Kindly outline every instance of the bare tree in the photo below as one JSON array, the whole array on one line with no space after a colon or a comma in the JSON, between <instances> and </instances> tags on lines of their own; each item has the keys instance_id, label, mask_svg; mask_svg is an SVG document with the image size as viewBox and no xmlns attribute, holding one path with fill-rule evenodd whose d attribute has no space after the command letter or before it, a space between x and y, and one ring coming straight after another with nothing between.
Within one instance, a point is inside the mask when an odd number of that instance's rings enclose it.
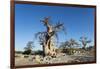
<instances>
[{"instance_id":1,"label":"bare tree","mask_svg":"<svg viewBox=\"0 0 100 69\"><path fill-rule=\"evenodd\" d=\"M66 41L61 44L60 48L62 48L62 52L67 53L71 55L72 54L74 54L73 50L74 52L74 47L76 47L80 45L78 42L75 42L77 41L71 38L70 40Z\"/></svg>"},{"instance_id":2,"label":"bare tree","mask_svg":"<svg viewBox=\"0 0 100 69\"><path fill-rule=\"evenodd\" d=\"M89 38L83 36L82 38L81 36L79 41L82 43L83 47L83 49L86 49L87 44L91 42L92 41L87 39Z\"/></svg>"},{"instance_id":3,"label":"bare tree","mask_svg":"<svg viewBox=\"0 0 100 69\"><path fill-rule=\"evenodd\" d=\"M33 41L29 41L26 46L26 47L23 48L25 49L24 54L27 54L28 55L32 53L32 48L33 50L34 45Z\"/></svg>"},{"instance_id":4,"label":"bare tree","mask_svg":"<svg viewBox=\"0 0 100 69\"><path fill-rule=\"evenodd\" d=\"M77 42L75 42L77 41L71 38L69 41L66 41L62 43L61 47L65 48L63 49L68 48L70 48L81 45Z\"/></svg>"},{"instance_id":5,"label":"bare tree","mask_svg":"<svg viewBox=\"0 0 100 69\"><path fill-rule=\"evenodd\" d=\"M57 31L58 32L62 30L64 31L65 30L63 24L59 22L58 23L57 22L55 26L51 25L50 20L49 22L50 18L51 17L45 17L43 21L42 19L41 21L44 25L46 27L46 31L42 32L40 32L36 33L36 37L40 38L39 39L40 44L43 46L44 56L51 53L51 52L55 52L53 51L51 51L51 46L53 43L52 39L54 38L54 37L58 39ZM48 50L50 51L46 52L48 48Z\"/></svg>"}]
</instances>

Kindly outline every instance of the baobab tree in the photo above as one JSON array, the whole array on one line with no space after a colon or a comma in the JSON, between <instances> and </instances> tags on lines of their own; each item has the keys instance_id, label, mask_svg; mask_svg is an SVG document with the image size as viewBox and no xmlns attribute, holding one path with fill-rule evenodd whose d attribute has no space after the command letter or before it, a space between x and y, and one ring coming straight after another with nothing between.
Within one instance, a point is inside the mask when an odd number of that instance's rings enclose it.
<instances>
[{"instance_id":1,"label":"baobab tree","mask_svg":"<svg viewBox=\"0 0 100 69\"><path fill-rule=\"evenodd\" d=\"M73 52L73 48L80 45L77 41L71 38L71 39L62 43L60 47L61 48L63 49L63 52L66 52L66 48L68 52L70 54L74 53Z\"/></svg>"},{"instance_id":2,"label":"baobab tree","mask_svg":"<svg viewBox=\"0 0 100 69\"><path fill-rule=\"evenodd\" d=\"M65 30L64 27L63 22L62 24L59 20L58 24L57 22L55 26L53 26L50 22L50 17L46 17L42 20L41 21L44 25L46 27L46 31L42 32L40 32L36 33L36 37L40 38L39 39L40 45L44 46L43 47L44 56L48 55L52 56L56 55L55 49L55 45L54 40L56 37L58 39L57 31L58 32L62 30L64 31Z\"/></svg>"},{"instance_id":3,"label":"baobab tree","mask_svg":"<svg viewBox=\"0 0 100 69\"><path fill-rule=\"evenodd\" d=\"M62 43L61 46L62 47L65 49L66 48L72 48L76 46L77 46L81 45L77 42L75 41L77 40L75 40L71 38L71 39Z\"/></svg>"},{"instance_id":4,"label":"baobab tree","mask_svg":"<svg viewBox=\"0 0 100 69\"><path fill-rule=\"evenodd\" d=\"M65 42L66 43L66 47L67 45L70 49L71 48L75 46L77 46L81 45L77 42L75 42L77 41L71 38L70 40Z\"/></svg>"},{"instance_id":5,"label":"baobab tree","mask_svg":"<svg viewBox=\"0 0 100 69\"><path fill-rule=\"evenodd\" d=\"M83 45L83 49L86 49L87 44L91 42L91 40L88 40L88 38L84 36L79 38L81 39L79 40L82 44Z\"/></svg>"},{"instance_id":6,"label":"baobab tree","mask_svg":"<svg viewBox=\"0 0 100 69\"><path fill-rule=\"evenodd\" d=\"M32 54L32 50L34 46L34 42L33 41L29 41L26 46L25 48L24 46L25 52L24 50L23 54L28 54L26 55Z\"/></svg>"}]
</instances>

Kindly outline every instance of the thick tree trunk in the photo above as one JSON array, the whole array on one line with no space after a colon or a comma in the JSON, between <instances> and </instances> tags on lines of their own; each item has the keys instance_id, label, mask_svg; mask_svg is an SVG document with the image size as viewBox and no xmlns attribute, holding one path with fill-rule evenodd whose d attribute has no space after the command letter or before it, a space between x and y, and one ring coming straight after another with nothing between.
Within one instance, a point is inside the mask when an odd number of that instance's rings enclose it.
<instances>
[{"instance_id":1,"label":"thick tree trunk","mask_svg":"<svg viewBox=\"0 0 100 69\"><path fill-rule=\"evenodd\" d=\"M52 53L51 46L52 43L51 38L53 35L50 34L53 32L52 26L48 23L48 18L44 19L43 21L47 29L47 32L46 41L43 47L44 55L45 56Z\"/></svg>"},{"instance_id":2,"label":"thick tree trunk","mask_svg":"<svg viewBox=\"0 0 100 69\"><path fill-rule=\"evenodd\" d=\"M45 51L45 46L43 44L43 57L45 57L46 56Z\"/></svg>"}]
</instances>

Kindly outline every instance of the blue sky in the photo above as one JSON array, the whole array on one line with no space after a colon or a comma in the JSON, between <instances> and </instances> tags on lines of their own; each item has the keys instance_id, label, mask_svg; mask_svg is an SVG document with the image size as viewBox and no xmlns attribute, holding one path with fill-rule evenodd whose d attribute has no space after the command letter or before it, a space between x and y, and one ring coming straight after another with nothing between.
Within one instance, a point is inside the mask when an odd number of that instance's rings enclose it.
<instances>
[{"instance_id":1,"label":"blue sky","mask_svg":"<svg viewBox=\"0 0 100 69\"><path fill-rule=\"evenodd\" d=\"M49 6L39 5L23 4L16 4L15 7L15 49L18 50L23 50L23 49L26 45L28 41L33 41L35 42L35 46L34 50L41 49L43 48L39 45L39 44L37 40L34 38L34 34L41 31L46 31L45 27L43 25L40 21L41 20L45 17L50 16L52 21L51 25L52 24L54 24L58 21L64 22L63 23L66 29L67 35L66 35L62 32L57 33L59 34L59 42L62 42L70 39L71 38L72 38L78 41L79 43L79 38L82 36L87 36L90 40L91 38L92 42L91 44L95 44L93 43L94 39L94 15L93 17L95 9L93 8L85 8L73 7L69 7L53 6Z\"/></svg>"}]
</instances>

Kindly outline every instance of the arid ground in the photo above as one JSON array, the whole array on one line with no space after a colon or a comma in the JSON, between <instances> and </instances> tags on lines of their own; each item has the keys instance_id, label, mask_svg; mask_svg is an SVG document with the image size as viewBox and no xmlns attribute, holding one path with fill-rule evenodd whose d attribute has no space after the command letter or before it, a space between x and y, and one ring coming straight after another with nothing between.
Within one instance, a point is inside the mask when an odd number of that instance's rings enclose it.
<instances>
[{"instance_id":1,"label":"arid ground","mask_svg":"<svg viewBox=\"0 0 100 69\"><path fill-rule=\"evenodd\" d=\"M86 53L88 54L84 54L80 53L82 54L67 55L63 53L61 53L56 56L58 57L54 57L54 58L50 56L47 56L43 58L42 56L38 55L24 55L20 54L19 53L20 57L15 57L15 64L16 66L25 65L29 65L42 64L46 64L59 63L73 63L86 62L90 62L95 61L95 58L92 52L91 54ZM17 53L17 55L18 55L18 54Z\"/></svg>"}]
</instances>

